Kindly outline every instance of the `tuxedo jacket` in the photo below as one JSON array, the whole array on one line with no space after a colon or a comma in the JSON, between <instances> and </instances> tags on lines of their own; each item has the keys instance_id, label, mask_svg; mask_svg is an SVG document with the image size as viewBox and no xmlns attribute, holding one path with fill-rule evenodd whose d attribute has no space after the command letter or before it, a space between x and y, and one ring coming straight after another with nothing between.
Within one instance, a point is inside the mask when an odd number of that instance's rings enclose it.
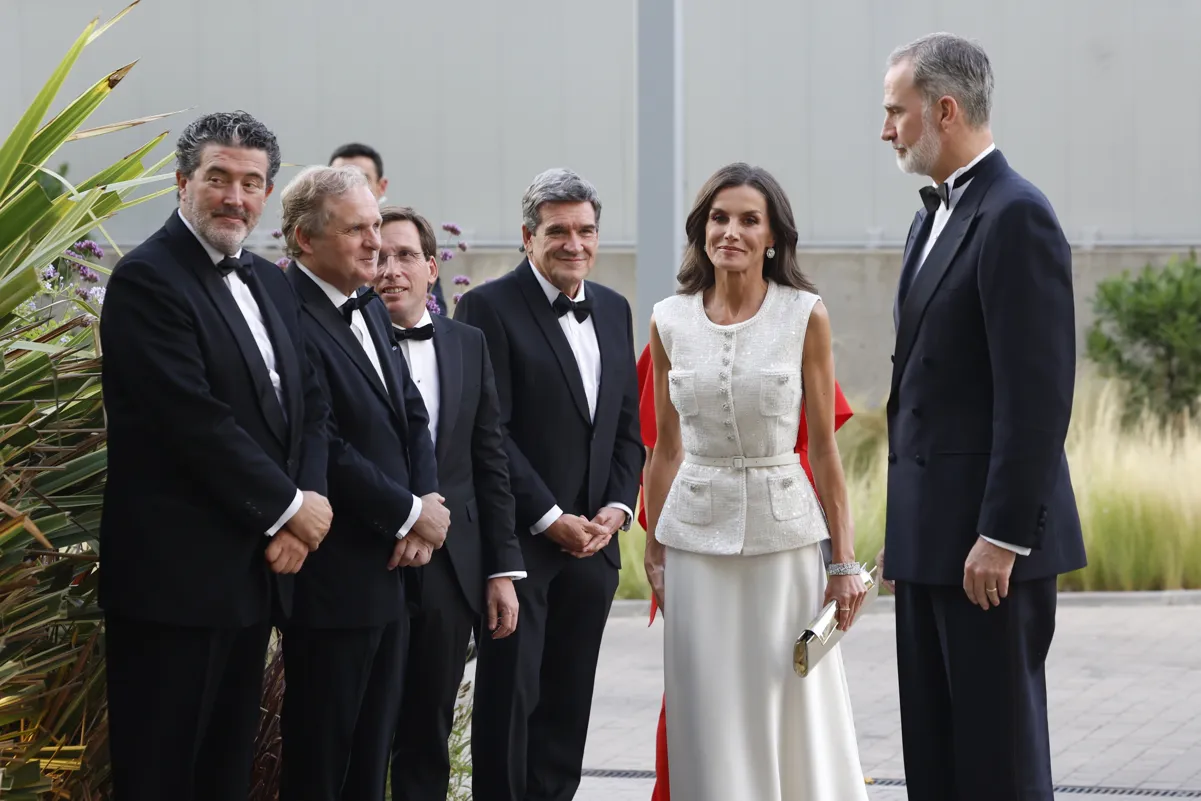
<instances>
[{"instance_id":1,"label":"tuxedo jacket","mask_svg":"<svg viewBox=\"0 0 1201 801\"><path fill-rule=\"evenodd\" d=\"M961 585L966 557L980 535L1032 549L1030 556L1017 556L1013 580L1048 577L1084 567L1085 557L1079 518L1064 448L1072 406L1076 368L1075 328L1070 249L1048 199L994 151L981 160L901 305L887 411L889 451L885 578L921 583ZM933 215L920 210L913 221L905 250L906 264L919 257L931 230Z\"/></svg>"},{"instance_id":2,"label":"tuxedo jacket","mask_svg":"<svg viewBox=\"0 0 1201 801\"><path fill-rule=\"evenodd\" d=\"M162 228L119 261L110 279L101 315L102 381L108 425L108 469L99 539L103 562L99 602L108 611L141 619L188 626L233 627L263 622L272 612L273 587L279 610L286 614L291 605L292 579L272 574L264 555L269 531L293 502L298 489L326 493L326 407L314 372L303 352L299 303L278 266L243 250L254 266L250 286L270 337L284 402L281 407L255 339L229 288L203 246L174 211Z\"/></svg>"},{"instance_id":3,"label":"tuxedo jacket","mask_svg":"<svg viewBox=\"0 0 1201 801\"><path fill-rule=\"evenodd\" d=\"M592 299L592 317L600 352L601 376L594 419L590 419L584 387L573 351L527 259L509 273L466 292L456 306L455 318L483 331L495 371L502 428L516 510L516 528L528 568L571 558L543 534L531 535L529 529L557 504L565 514L579 514L591 519L603 505L617 501L634 510L644 455L638 421L638 393L630 306L623 296L597 283L586 282L585 297ZM602 552L611 565L620 567L619 538L614 537Z\"/></svg>"},{"instance_id":4,"label":"tuxedo jacket","mask_svg":"<svg viewBox=\"0 0 1201 801\"><path fill-rule=\"evenodd\" d=\"M402 569L386 569L397 542L397 534L413 509L414 497L438 491L437 470L426 409L390 334L391 323L382 300L372 300L362 311L385 377L382 383L356 335L324 291L293 262L286 271L301 301L308 351L330 409L328 429L329 447L328 484L334 516L331 529L320 547L309 555L297 577L293 621L298 625L322 628L375 627L395 621L404 612L406 600Z\"/></svg>"},{"instance_id":5,"label":"tuxedo jacket","mask_svg":"<svg viewBox=\"0 0 1201 801\"><path fill-rule=\"evenodd\" d=\"M438 468L439 491L445 498L452 522L444 545L461 588L474 612L482 613L486 578L492 574L524 571L521 548L514 532L515 506L510 487L508 466L500 420L500 409L492 363L481 331L443 316L431 315L439 386L439 410L435 448Z\"/></svg>"}]
</instances>

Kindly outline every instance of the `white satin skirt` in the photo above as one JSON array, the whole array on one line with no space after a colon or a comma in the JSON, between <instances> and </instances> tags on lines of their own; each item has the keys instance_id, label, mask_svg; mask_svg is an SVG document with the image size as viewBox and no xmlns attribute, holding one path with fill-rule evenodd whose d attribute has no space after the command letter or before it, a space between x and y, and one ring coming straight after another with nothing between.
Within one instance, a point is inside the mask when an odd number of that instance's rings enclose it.
<instances>
[{"instance_id":1,"label":"white satin skirt","mask_svg":"<svg viewBox=\"0 0 1201 801\"><path fill-rule=\"evenodd\" d=\"M822 606L826 577L820 544L758 556L710 556L668 548L665 563L665 660L666 722L671 796L686 801L868 801L857 745L848 686L839 648L828 654L805 679L794 674L792 662L793 642Z\"/></svg>"}]
</instances>

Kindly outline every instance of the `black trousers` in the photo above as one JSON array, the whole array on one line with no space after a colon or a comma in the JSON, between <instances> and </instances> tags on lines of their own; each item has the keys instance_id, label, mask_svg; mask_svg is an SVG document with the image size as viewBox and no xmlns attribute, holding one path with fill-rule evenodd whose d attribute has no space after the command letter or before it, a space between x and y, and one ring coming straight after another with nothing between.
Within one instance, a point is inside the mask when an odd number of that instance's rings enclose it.
<instances>
[{"instance_id":1,"label":"black trousers","mask_svg":"<svg viewBox=\"0 0 1201 801\"><path fill-rule=\"evenodd\" d=\"M922 801L1053 801L1044 663L1054 634L1057 582L1050 578L1010 584L1009 597L987 612L969 602L962 588L897 582L896 627L904 763L909 798Z\"/></svg>"},{"instance_id":2,"label":"black trousers","mask_svg":"<svg viewBox=\"0 0 1201 801\"><path fill-rule=\"evenodd\" d=\"M448 747L458 690L464 673L468 647L476 616L463 594L446 549L435 550L429 563L421 569L420 597L410 622L410 634L403 696L392 747L391 784L393 801L445 801L449 787L450 761Z\"/></svg>"},{"instance_id":3,"label":"black trousers","mask_svg":"<svg viewBox=\"0 0 1201 801\"><path fill-rule=\"evenodd\" d=\"M400 619L383 627L343 629L319 629L292 625L285 630L283 641L286 687L281 718L282 758L281 801L383 801L391 738L400 701L408 632L407 614Z\"/></svg>"},{"instance_id":4,"label":"black trousers","mask_svg":"<svg viewBox=\"0 0 1201 801\"><path fill-rule=\"evenodd\" d=\"M106 669L110 748L115 801L207 801L211 799L245 799L248 795L255 737L258 729L264 669L271 628L267 621L251 627L226 629L177 626L107 614L106 619Z\"/></svg>"},{"instance_id":5,"label":"black trousers","mask_svg":"<svg viewBox=\"0 0 1201 801\"><path fill-rule=\"evenodd\" d=\"M484 632L479 644L472 739L473 771L472 789L475 801L568 801L574 797L580 781L598 657L604 629L618 582L618 571L599 554L588 558L556 560L555 569L531 569L527 578L514 582L520 607L517 631L503 640L493 640Z\"/></svg>"}]
</instances>

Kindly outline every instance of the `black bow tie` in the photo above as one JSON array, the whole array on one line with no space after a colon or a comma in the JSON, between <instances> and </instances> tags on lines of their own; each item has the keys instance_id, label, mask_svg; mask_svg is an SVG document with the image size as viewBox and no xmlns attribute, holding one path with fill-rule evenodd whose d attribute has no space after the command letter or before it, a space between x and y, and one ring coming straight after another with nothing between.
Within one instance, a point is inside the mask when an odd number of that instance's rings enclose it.
<instances>
[{"instance_id":1,"label":"black bow tie","mask_svg":"<svg viewBox=\"0 0 1201 801\"><path fill-rule=\"evenodd\" d=\"M370 301L374 299L378 296L373 288L357 296L352 297L343 303L340 308L343 318L348 325L351 323L353 312L366 307Z\"/></svg>"},{"instance_id":2,"label":"black bow tie","mask_svg":"<svg viewBox=\"0 0 1201 801\"><path fill-rule=\"evenodd\" d=\"M958 176L937 186L925 186L920 188L919 193L928 214L933 214L941 202L949 211L951 204L951 195L956 184L961 185L970 180L981 166L983 159Z\"/></svg>"},{"instance_id":3,"label":"black bow tie","mask_svg":"<svg viewBox=\"0 0 1201 801\"><path fill-rule=\"evenodd\" d=\"M396 342L407 340L430 340L433 336L433 328L432 324L423 325L407 329L393 326Z\"/></svg>"},{"instance_id":4,"label":"black bow tie","mask_svg":"<svg viewBox=\"0 0 1201 801\"><path fill-rule=\"evenodd\" d=\"M220 261L215 266L223 278L227 276L230 272L237 272L239 276L244 283L248 283L253 270L252 263L252 258L249 253L243 250L241 258L236 258L232 256L227 256Z\"/></svg>"},{"instance_id":5,"label":"black bow tie","mask_svg":"<svg viewBox=\"0 0 1201 801\"><path fill-rule=\"evenodd\" d=\"M570 300L565 294L561 292L552 304L557 315L561 317L569 312L573 313L578 322L582 322L589 316L592 306L592 302L591 298L585 298L578 302Z\"/></svg>"}]
</instances>

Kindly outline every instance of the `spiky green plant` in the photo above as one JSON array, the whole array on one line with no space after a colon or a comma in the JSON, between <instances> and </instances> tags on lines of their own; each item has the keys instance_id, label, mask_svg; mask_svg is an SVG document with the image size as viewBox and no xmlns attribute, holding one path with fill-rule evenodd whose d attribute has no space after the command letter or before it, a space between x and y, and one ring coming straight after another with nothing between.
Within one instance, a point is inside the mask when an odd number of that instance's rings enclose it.
<instances>
[{"instance_id":1,"label":"spiky green plant","mask_svg":"<svg viewBox=\"0 0 1201 801\"><path fill-rule=\"evenodd\" d=\"M157 173L174 155L148 167L142 161L167 136L165 132L124 158L75 186L45 166L66 143L129 128L168 115L158 115L84 130L81 126L133 68L133 63L108 73L47 120L55 99L83 50L136 5L136 1L102 26L97 18L86 26L0 148L0 556L0 798L27 800L48 798L97 799L105 797L108 779L101 627L94 599L98 576L97 536L106 459L97 328L99 294L86 299L71 291L60 297L46 294L45 271L91 230L104 231L104 222L125 209L172 190L134 196L137 188L172 177ZM47 177L61 186L62 192L46 192ZM102 265L84 262L90 270L108 273Z\"/></svg>"}]
</instances>

